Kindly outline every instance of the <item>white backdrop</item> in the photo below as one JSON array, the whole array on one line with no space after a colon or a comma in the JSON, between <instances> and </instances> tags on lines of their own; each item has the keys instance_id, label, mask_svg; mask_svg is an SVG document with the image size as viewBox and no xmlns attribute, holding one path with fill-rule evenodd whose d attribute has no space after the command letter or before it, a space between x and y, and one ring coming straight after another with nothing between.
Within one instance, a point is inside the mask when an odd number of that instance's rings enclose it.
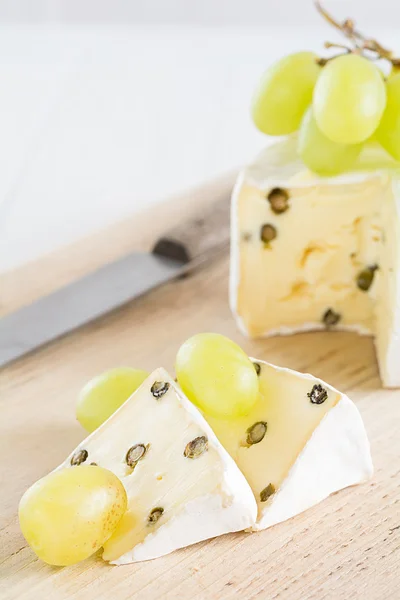
<instances>
[{"instance_id":1,"label":"white backdrop","mask_svg":"<svg viewBox=\"0 0 400 600\"><path fill-rule=\"evenodd\" d=\"M302 49L321 50L323 40L338 37L316 17L311 3L305 0L200 0L152 0L123 2L119 0L14 0L0 4L0 90L0 270L10 269L137 211L145 204L154 203L155 219L157 201L245 162L268 141L251 126L249 106L254 86L265 67L283 54ZM394 13L399 3L331 0L328 5L343 17L357 15L349 7L357 5L360 25L370 20L373 11L376 16L375 34L400 50Z\"/></svg>"},{"instance_id":2,"label":"white backdrop","mask_svg":"<svg viewBox=\"0 0 400 600\"><path fill-rule=\"evenodd\" d=\"M0 22L47 22L94 23L146 23L212 25L297 25L317 25L318 21L312 8L312 0L0 0ZM395 22L400 14L400 3L396 0L324 0L322 4L343 17L360 15L362 23L376 25L384 25L391 21Z\"/></svg>"}]
</instances>

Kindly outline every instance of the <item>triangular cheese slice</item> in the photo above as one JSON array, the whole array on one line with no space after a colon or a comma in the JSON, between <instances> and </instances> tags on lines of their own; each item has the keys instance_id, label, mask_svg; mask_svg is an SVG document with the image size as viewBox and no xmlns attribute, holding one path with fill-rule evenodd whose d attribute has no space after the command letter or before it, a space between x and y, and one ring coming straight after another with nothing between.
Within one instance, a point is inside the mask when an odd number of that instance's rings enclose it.
<instances>
[{"instance_id":1,"label":"triangular cheese slice","mask_svg":"<svg viewBox=\"0 0 400 600\"><path fill-rule=\"evenodd\" d=\"M399 165L375 146L368 146L353 171L333 178L320 178L308 171L297 156L295 139L288 139L270 146L248 167L240 174L232 196L231 293L231 305L241 330L252 338L317 329L344 329L374 336L382 381L386 387L400 387L400 186Z\"/></svg>"},{"instance_id":2,"label":"triangular cheese slice","mask_svg":"<svg viewBox=\"0 0 400 600\"><path fill-rule=\"evenodd\" d=\"M221 442L232 456L250 484L258 504L258 519L252 530L263 529L289 518L316 504L338 490L367 480L372 474L372 464L368 440L360 414L349 398L324 382L311 376L260 361L255 361L260 381L260 398L249 415L235 420L207 419Z\"/></svg>"},{"instance_id":3,"label":"triangular cheese slice","mask_svg":"<svg viewBox=\"0 0 400 600\"><path fill-rule=\"evenodd\" d=\"M122 564L155 558L202 540L251 527L256 518L257 508L253 494L246 480L232 459L222 446L200 413L184 395L164 369L156 369L133 395L99 428L80 444L59 468L65 468L82 461L86 464L95 463L114 472L122 480L128 496L128 510L113 535L104 546L103 558L115 564Z\"/></svg>"}]
</instances>

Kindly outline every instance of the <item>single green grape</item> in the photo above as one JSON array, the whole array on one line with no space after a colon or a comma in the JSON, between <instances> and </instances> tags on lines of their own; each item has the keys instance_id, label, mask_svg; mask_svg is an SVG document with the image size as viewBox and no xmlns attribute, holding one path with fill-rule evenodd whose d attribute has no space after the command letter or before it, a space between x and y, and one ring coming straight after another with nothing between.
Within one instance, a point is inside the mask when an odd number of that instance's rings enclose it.
<instances>
[{"instance_id":1,"label":"single green grape","mask_svg":"<svg viewBox=\"0 0 400 600\"><path fill-rule=\"evenodd\" d=\"M73 564L85 559L101 548L114 531L127 508L127 496L123 484L112 472L97 466L86 466L82 465L55 471L33 484L24 494L19 504L19 521L22 532L28 543L39 558L52 565L64 566Z\"/></svg>"},{"instance_id":2,"label":"single green grape","mask_svg":"<svg viewBox=\"0 0 400 600\"><path fill-rule=\"evenodd\" d=\"M363 145L359 144L347 145L334 142L329 139L319 130L314 117L312 107L310 107L304 117L300 128L298 142L298 152L301 158L308 168L319 175L326 176L336 175L350 168L354 164L362 149Z\"/></svg>"},{"instance_id":3,"label":"single green grape","mask_svg":"<svg viewBox=\"0 0 400 600\"><path fill-rule=\"evenodd\" d=\"M78 420L81 424L89 433L96 429L105 421L130 397L149 375L146 371L126 367L122 367L109 370L89 381L81 391L78 397L76 409L76 415Z\"/></svg>"},{"instance_id":4,"label":"single green grape","mask_svg":"<svg viewBox=\"0 0 400 600\"><path fill-rule=\"evenodd\" d=\"M314 89L313 100L314 115L319 128L328 138L335 142L345 144L356 144L364 141L372 135L379 123L386 104L386 93L384 80L379 70L372 62L361 56L354 54L347 54L331 60L322 70Z\"/></svg>"},{"instance_id":5,"label":"single green grape","mask_svg":"<svg viewBox=\"0 0 400 600\"><path fill-rule=\"evenodd\" d=\"M375 135L375 138L392 157L399 161L400 159L400 73L389 78L386 85L387 93L387 105Z\"/></svg>"},{"instance_id":6,"label":"single green grape","mask_svg":"<svg viewBox=\"0 0 400 600\"><path fill-rule=\"evenodd\" d=\"M221 335L212 333L202 333L193 336L182 345L177 354L175 367L178 381L182 389L189 399L208 415L225 418L232 418L247 414L256 402L259 394L259 386L258 377L254 366L246 354L239 346L229 339Z\"/></svg>"},{"instance_id":7,"label":"single green grape","mask_svg":"<svg viewBox=\"0 0 400 600\"><path fill-rule=\"evenodd\" d=\"M254 96L252 106L252 117L256 126L261 132L271 135L285 135L293 132L298 129L304 113L311 102L314 87L322 68L318 64L318 56L311 52L298 52L282 59L267 70Z\"/></svg>"}]
</instances>

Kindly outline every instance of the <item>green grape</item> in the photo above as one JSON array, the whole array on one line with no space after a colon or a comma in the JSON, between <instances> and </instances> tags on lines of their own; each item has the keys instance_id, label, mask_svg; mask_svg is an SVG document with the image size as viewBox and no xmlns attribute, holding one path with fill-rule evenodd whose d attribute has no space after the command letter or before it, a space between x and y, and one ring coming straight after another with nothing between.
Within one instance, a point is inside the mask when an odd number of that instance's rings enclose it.
<instances>
[{"instance_id":1,"label":"green grape","mask_svg":"<svg viewBox=\"0 0 400 600\"><path fill-rule=\"evenodd\" d=\"M271 135L283 135L291 133L298 129L304 113L311 102L313 90L321 69L317 62L318 58L313 52L299 52L283 58L267 70L254 96L252 106L252 117L256 126L261 132Z\"/></svg>"},{"instance_id":2,"label":"green grape","mask_svg":"<svg viewBox=\"0 0 400 600\"><path fill-rule=\"evenodd\" d=\"M328 138L335 142L345 144L356 144L364 141L371 136L378 125L386 104L386 94L384 81L382 75L376 66L364 57L354 54L348 54L336 58L329 62L323 69L314 89L313 100L314 115L319 128Z\"/></svg>"},{"instance_id":3,"label":"green grape","mask_svg":"<svg viewBox=\"0 0 400 600\"><path fill-rule=\"evenodd\" d=\"M388 79L386 86L387 90L387 105L375 135L375 138L392 157L400 161L400 73Z\"/></svg>"},{"instance_id":4,"label":"green grape","mask_svg":"<svg viewBox=\"0 0 400 600\"><path fill-rule=\"evenodd\" d=\"M148 377L149 373L145 371L137 369L123 367L109 370L89 381L80 392L77 403L76 410L77 419L88 432L92 432L96 429L114 413L136 390L143 382Z\"/></svg>"},{"instance_id":5,"label":"green grape","mask_svg":"<svg viewBox=\"0 0 400 600\"><path fill-rule=\"evenodd\" d=\"M362 149L362 144L345 145L334 142L325 136L319 129L314 118L311 106L304 117L300 128L298 142L298 152L301 158L308 168L319 175L328 176L338 174L348 169L354 164Z\"/></svg>"},{"instance_id":6,"label":"green grape","mask_svg":"<svg viewBox=\"0 0 400 600\"><path fill-rule=\"evenodd\" d=\"M256 370L246 354L241 348L229 339L219 334L207 333L201 333L190 338L181 346L178 352L175 365L178 382L189 399L208 415L225 418L232 418L248 413L257 400L259 392L259 385Z\"/></svg>"},{"instance_id":7,"label":"green grape","mask_svg":"<svg viewBox=\"0 0 400 600\"><path fill-rule=\"evenodd\" d=\"M112 472L97 466L85 466L81 465L53 472L33 484L24 494L19 504L19 519L22 532L28 543L39 558L52 565L62 566L71 565L87 558L99 549L113 533L127 508L127 496L123 484Z\"/></svg>"}]
</instances>

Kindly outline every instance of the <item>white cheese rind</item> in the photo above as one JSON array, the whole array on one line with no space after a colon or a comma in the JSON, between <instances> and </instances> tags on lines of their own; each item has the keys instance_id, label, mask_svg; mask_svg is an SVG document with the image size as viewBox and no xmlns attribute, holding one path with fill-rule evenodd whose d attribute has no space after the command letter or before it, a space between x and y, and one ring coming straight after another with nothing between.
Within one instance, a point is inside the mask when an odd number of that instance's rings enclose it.
<instances>
[{"instance_id":1,"label":"white cheese rind","mask_svg":"<svg viewBox=\"0 0 400 600\"><path fill-rule=\"evenodd\" d=\"M382 273L382 284L378 292L376 314L377 328L375 342L379 367L381 378L385 387L393 388L400 387L400 179L392 179L393 195L395 199L393 212L387 204L382 205L383 220L386 225L386 236L384 248L386 255L386 261L389 266L385 273Z\"/></svg>"},{"instance_id":2,"label":"white cheese rind","mask_svg":"<svg viewBox=\"0 0 400 600\"><path fill-rule=\"evenodd\" d=\"M152 559L212 537L249 528L255 522L257 511L255 498L244 476L218 440L208 424L194 405L189 401L164 369L160 368L152 373L139 388L113 415L85 440L79 446L59 468L69 467L71 459L76 450L83 449L88 451L87 463L92 461L114 472L122 480L128 496L128 510L125 516L131 518L133 525L123 530L122 543L119 538L106 542L104 555L113 565ZM188 442L201 435L208 436L208 451L193 460L184 456L184 450ZM136 443L150 444L148 451L131 471L125 461L125 456L128 449ZM154 381L168 382L170 387L165 395L157 399L149 392ZM163 515L155 525L148 524L147 518L151 510L159 505L165 509Z\"/></svg>"},{"instance_id":3,"label":"white cheese rind","mask_svg":"<svg viewBox=\"0 0 400 600\"><path fill-rule=\"evenodd\" d=\"M377 169L361 170L334 178L319 178L308 173L293 154L293 139L272 146L239 175L232 195L231 214L231 248L230 305L240 331L248 337L266 337L326 329L321 319L325 308L335 308L336 300L345 317L347 313L343 303L348 292L350 312L348 320L342 318L334 328L341 331L354 331L360 335L374 335L382 383L387 387L400 387L400 225L400 186L397 172L388 173L387 169L394 165L383 161L386 171ZM369 212L361 216L363 225L360 231L355 230L353 238L355 247L359 243L359 258L353 266L345 264L343 255L341 260L346 272L343 278L343 292L339 291L338 270L337 266L332 297L327 292L329 280L321 283L321 273L318 277L308 269L302 270L293 266L299 258L294 259L292 246L302 225L299 202L305 202L307 213L306 222L310 223L312 203L316 206L320 196L322 201L316 213L321 219L321 204L325 202L329 222L335 195L338 194L338 211L353 211L351 218L337 219L337 229L330 232L332 239L321 238L334 246L339 243L340 230L347 236L348 228L358 215L343 198L348 185L349 203L357 190L364 184L370 191L366 204ZM252 245L263 222L270 222L278 228L278 239L272 242L269 249L264 249L260 241L259 251L251 250L251 262L243 256L250 251L241 237L243 232L252 231ZM270 211L266 195L275 186L295 191L295 198L288 212L277 216ZM379 262L370 291L366 292L358 290L356 284L357 273L364 267ZM307 300L299 294L297 306L296 295L290 296L292 304L274 299L274 288L278 286L290 294L290 282L297 284L303 285ZM325 290L315 305L315 310L304 311L304 301L313 306L314 275ZM318 240L318 220L314 232L304 239L304 248ZM285 234L290 267L289 272L282 252L282 238ZM268 325L263 325L262 310L274 317L267 319ZM302 191L309 189L313 197L311 204ZM280 258L273 262L274 252L279 246ZM268 273L271 267L277 271L273 278ZM364 204L358 195L358 204L363 211ZM331 198L325 199L324 195L329 188ZM375 240L374 231L382 238L380 242ZM263 287L263 280L268 276L269 284ZM336 259L328 254L329 264ZM288 306L293 306L292 313L288 312ZM303 311L307 318L298 317ZM295 252L300 252L297 242ZM376 197L371 193L371 185ZM362 318L356 319L361 312Z\"/></svg>"},{"instance_id":4,"label":"white cheese rind","mask_svg":"<svg viewBox=\"0 0 400 600\"><path fill-rule=\"evenodd\" d=\"M120 565L134 562L150 560L202 541L232 532L249 529L248 508L247 498L241 503L237 501L229 506L224 506L220 495L212 494L187 503L179 514L171 519L164 525L159 528L155 534L149 534L143 542L135 547L132 551L125 554L115 561L111 561L111 564ZM252 524L255 519L253 515ZM162 547L162 554L159 553Z\"/></svg>"}]
</instances>

